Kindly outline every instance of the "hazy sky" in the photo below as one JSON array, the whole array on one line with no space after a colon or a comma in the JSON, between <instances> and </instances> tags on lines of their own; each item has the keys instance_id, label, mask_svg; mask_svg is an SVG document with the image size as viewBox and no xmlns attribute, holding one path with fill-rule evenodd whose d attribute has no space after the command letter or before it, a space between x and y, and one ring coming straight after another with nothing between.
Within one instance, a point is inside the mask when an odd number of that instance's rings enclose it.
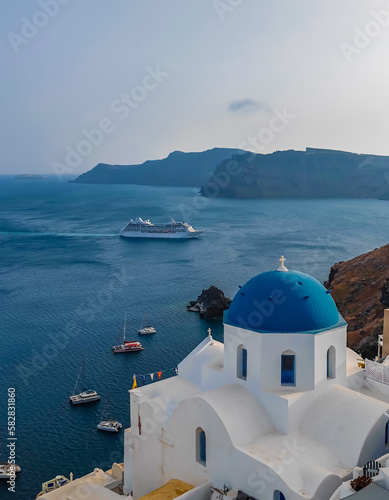
<instances>
[{"instance_id":1,"label":"hazy sky","mask_svg":"<svg viewBox=\"0 0 389 500\"><path fill-rule=\"evenodd\" d=\"M198 151L214 147L243 147L263 153L286 148L303 149L308 146L389 155L388 117L389 113L389 2L370 0L81 0L10 0L2 2L0 16L1 90L1 173L53 172L56 167L75 175L90 169L98 162L126 164L164 157L174 150ZM87 133L100 128L101 132Z\"/></svg>"}]
</instances>

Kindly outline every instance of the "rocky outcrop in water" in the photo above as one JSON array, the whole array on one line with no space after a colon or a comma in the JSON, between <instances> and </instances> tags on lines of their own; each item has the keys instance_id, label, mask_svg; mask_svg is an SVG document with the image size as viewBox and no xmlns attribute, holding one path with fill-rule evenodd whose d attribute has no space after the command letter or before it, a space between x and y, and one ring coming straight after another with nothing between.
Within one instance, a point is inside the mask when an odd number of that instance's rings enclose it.
<instances>
[{"instance_id":1,"label":"rocky outcrop in water","mask_svg":"<svg viewBox=\"0 0 389 500\"><path fill-rule=\"evenodd\" d=\"M377 336L382 333L384 309L389 307L389 244L345 262L340 262L332 266L328 281L323 284L330 290L340 312L348 323L348 346L361 354L362 357L372 359L377 355Z\"/></svg>"},{"instance_id":2,"label":"rocky outcrop in water","mask_svg":"<svg viewBox=\"0 0 389 500\"><path fill-rule=\"evenodd\" d=\"M199 313L201 319L223 318L223 311L228 309L231 303L231 299L227 298L221 290L212 285L211 287L206 290L203 289L201 295L194 301L189 302L186 310Z\"/></svg>"}]
</instances>

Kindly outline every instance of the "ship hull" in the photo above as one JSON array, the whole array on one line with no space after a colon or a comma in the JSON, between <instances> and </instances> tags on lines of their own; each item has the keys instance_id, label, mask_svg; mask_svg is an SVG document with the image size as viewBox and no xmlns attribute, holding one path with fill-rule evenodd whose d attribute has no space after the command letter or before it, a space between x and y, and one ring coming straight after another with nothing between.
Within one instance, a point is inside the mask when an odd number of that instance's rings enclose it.
<instances>
[{"instance_id":1,"label":"ship hull","mask_svg":"<svg viewBox=\"0 0 389 500\"><path fill-rule=\"evenodd\" d=\"M203 231L197 231L193 233L188 232L188 233L184 232L180 233L181 232L173 233L152 233L129 231L120 231L120 236L124 238L130 238L134 239L139 238L165 239L190 239L197 238Z\"/></svg>"},{"instance_id":2,"label":"ship hull","mask_svg":"<svg viewBox=\"0 0 389 500\"><path fill-rule=\"evenodd\" d=\"M94 396L96 397L86 398L82 398L72 397L70 398L70 402L72 405L85 404L94 402L100 400L100 396Z\"/></svg>"},{"instance_id":3,"label":"ship hull","mask_svg":"<svg viewBox=\"0 0 389 500\"><path fill-rule=\"evenodd\" d=\"M112 349L113 354L121 354L134 352L138 352L144 350L143 346L142 348L127 349L117 350Z\"/></svg>"}]
</instances>

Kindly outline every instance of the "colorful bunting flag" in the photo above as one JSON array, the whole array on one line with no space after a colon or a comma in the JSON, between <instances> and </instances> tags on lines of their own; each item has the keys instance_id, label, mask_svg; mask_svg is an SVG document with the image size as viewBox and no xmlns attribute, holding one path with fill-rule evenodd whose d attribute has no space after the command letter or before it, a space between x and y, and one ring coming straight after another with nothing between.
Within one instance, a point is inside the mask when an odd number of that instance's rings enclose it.
<instances>
[{"instance_id":1,"label":"colorful bunting flag","mask_svg":"<svg viewBox=\"0 0 389 500\"><path fill-rule=\"evenodd\" d=\"M151 373L148 374L150 377L151 381L155 381L154 380L155 375L157 375L159 380L160 379L162 378L162 374L165 374L166 378L168 376L178 375L178 367L174 367L176 368L171 368L169 369ZM142 377L143 381L143 383L146 383L146 380L147 374L142 374L136 375L134 373L133 378L133 384L132 389L134 389L138 387L138 383L137 378Z\"/></svg>"}]
</instances>

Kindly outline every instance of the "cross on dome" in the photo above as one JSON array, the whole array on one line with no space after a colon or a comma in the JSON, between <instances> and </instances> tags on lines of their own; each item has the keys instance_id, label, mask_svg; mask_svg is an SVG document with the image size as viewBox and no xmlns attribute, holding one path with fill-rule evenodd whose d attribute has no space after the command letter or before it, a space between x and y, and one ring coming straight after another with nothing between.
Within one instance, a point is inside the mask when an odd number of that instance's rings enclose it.
<instances>
[{"instance_id":1,"label":"cross on dome","mask_svg":"<svg viewBox=\"0 0 389 500\"><path fill-rule=\"evenodd\" d=\"M284 264L286 260L286 258L282 255L280 259L279 260L281 264L278 268L277 271L285 272L289 270L285 267L285 265Z\"/></svg>"}]
</instances>

